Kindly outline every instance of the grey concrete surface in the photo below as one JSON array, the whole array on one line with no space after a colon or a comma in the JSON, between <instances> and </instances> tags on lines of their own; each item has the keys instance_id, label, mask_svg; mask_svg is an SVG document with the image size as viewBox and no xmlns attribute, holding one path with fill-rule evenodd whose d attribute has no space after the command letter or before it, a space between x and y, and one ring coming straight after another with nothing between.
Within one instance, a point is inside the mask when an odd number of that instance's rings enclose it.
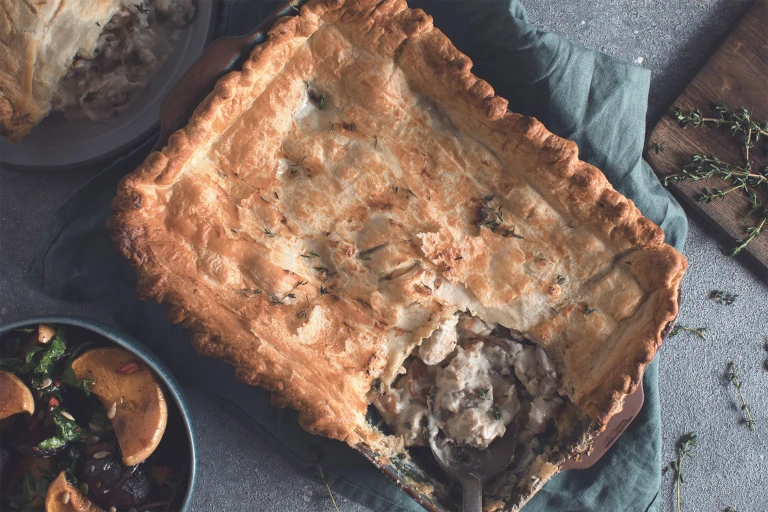
<instances>
[{"instance_id":1,"label":"grey concrete surface","mask_svg":"<svg viewBox=\"0 0 768 512\"><path fill-rule=\"evenodd\" d=\"M762 348L768 339L768 286L737 261L722 256L710 231L693 219L685 253L691 265L683 286L684 301L679 323L694 327L707 326L708 342L684 333L667 341L659 353L665 464L674 458L676 440L685 432L696 431L700 441L693 460L687 461L682 510L699 512L722 511L730 505L740 512L768 512L768 373L762 366L768 355ZM565 36L581 44L652 69L649 121L653 122L680 91L720 41L727 28L751 0L523 0L532 21L540 27ZM199 392L190 392L192 415L200 435L200 480L192 505L193 512L226 511L325 511L333 509L323 486L300 475L264 443ZM77 314L110 323L109 315L97 305L68 303L52 300L31 289L23 278L34 242L53 211L91 177L91 173L34 174L0 171L0 323L40 314ZM728 361L735 361L741 369L743 389L758 424L754 433L742 423L735 390L722 379ZM673 471L664 475L660 510L674 510ZM740 294L737 304L728 308L706 299L713 288ZM367 510L341 497L338 507L346 512Z\"/></svg>"}]
</instances>

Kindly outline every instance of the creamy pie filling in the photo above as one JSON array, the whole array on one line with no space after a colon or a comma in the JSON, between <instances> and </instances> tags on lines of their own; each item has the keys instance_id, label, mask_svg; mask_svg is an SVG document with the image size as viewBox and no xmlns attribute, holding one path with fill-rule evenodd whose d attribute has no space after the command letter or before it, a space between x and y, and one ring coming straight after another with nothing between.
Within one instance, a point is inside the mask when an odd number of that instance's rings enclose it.
<instances>
[{"instance_id":1,"label":"creamy pie filling","mask_svg":"<svg viewBox=\"0 0 768 512\"><path fill-rule=\"evenodd\" d=\"M426 436L440 437L457 445L485 449L496 439L504 435L508 425L515 423L518 428L518 443L526 443L547 430L566 403L559 393L559 380L556 368L543 349L495 324L487 324L479 318L463 312L453 316L424 340L395 384L374 402L385 421L404 439L406 447L427 445Z\"/></svg>"},{"instance_id":2,"label":"creamy pie filling","mask_svg":"<svg viewBox=\"0 0 768 512\"><path fill-rule=\"evenodd\" d=\"M52 100L54 110L63 112L68 119L89 119L93 121L107 121L125 110L156 73L169 55L180 35L182 28L190 22L195 12L194 0L145 0L141 2L125 2L106 25L95 46L90 53L81 52L76 56L68 73L62 80Z\"/></svg>"}]
</instances>

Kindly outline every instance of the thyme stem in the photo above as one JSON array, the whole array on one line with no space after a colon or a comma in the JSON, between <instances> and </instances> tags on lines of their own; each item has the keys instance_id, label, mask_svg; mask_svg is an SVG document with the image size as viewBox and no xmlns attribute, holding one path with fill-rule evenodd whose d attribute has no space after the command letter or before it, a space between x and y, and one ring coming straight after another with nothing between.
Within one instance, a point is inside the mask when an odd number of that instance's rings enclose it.
<instances>
[{"instance_id":1,"label":"thyme stem","mask_svg":"<svg viewBox=\"0 0 768 512\"><path fill-rule=\"evenodd\" d=\"M692 450L697 444L697 436L695 432L689 432L681 437L678 443L678 459L671 464L676 473L676 494L677 512L681 512L681 487L684 482L682 470L683 470L683 464L686 457L693 459Z\"/></svg>"},{"instance_id":2,"label":"thyme stem","mask_svg":"<svg viewBox=\"0 0 768 512\"><path fill-rule=\"evenodd\" d=\"M736 389L739 395L742 404L740 408L744 413L748 428L753 431L756 429L756 424L748 404L747 403L742 392L742 384L739 377L737 367L734 362L729 362L728 365L729 378L731 382Z\"/></svg>"},{"instance_id":3,"label":"thyme stem","mask_svg":"<svg viewBox=\"0 0 768 512\"><path fill-rule=\"evenodd\" d=\"M328 492L330 498L332 502L335 512L340 512L332 492L326 479L325 479L321 464L317 464L321 479Z\"/></svg>"}]
</instances>

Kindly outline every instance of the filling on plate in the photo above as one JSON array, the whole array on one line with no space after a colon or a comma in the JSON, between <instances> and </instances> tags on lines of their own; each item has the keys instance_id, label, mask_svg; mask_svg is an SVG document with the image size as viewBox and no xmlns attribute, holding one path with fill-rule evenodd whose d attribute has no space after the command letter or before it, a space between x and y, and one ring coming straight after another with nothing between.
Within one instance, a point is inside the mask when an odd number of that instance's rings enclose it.
<instances>
[{"instance_id":1,"label":"filling on plate","mask_svg":"<svg viewBox=\"0 0 768 512\"><path fill-rule=\"evenodd\" d=\"M156 73L169 55L180 35L182 28L189 23L195 12L194 0L145 0L140 3L125 3L105 26L94 48L88 53L81 50L74 59L72 66L60 83L52 101L53 109L62 112L69 119L89 119L95 121L106 121L116 116L125 109Z\"/></svg>"},{"instance_id":2,"label":"filling on plate","mask_svg":"<svg viewBox=\"0 0 768 512\"><path fill-rule=\"evenodd\" d=\"M424 340L402 376L374 403L385 420L404 440L406 446L426 446L426 436L440 436L457 445L485 449L497 438L502 437L511 422L518 424L519 442L524 444L545 431L566 403L559 392L559 380L555 367L543 349L495 324L489 324L465 312L453 316Z\"/></svg>"}]
</instances>

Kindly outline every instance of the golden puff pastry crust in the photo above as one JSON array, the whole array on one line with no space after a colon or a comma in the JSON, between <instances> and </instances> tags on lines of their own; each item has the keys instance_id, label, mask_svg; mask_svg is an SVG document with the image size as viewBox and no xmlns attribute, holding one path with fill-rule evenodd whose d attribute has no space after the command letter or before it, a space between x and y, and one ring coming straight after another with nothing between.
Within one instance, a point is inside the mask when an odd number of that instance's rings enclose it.
<instances>
[{"instance_id":1,"label":"golden puff pastry crust","mask_svg":"<svg viewBox=\"0 0 768 512\"><path fill-rule=\"evenodd\" d=\"M50 112L52 98L61 79L65 76L77 54L90 55L105 25L120 6L120 0L0 0L0 132L14 142L20 140L41 120Z\"/></svg>"},{"instance_id":2,"label":"golden puff pastry crust","mask_svg":"<svg viewBox=\"0 0 768 512\"><path fill-rule=\"evenodd\" d=\"M665 243L662 231L610 185L601 171L579 159L576 144L551 134L539 121L507 111L507 102L471 73L471 61L457 50L422 10L408 9L404 0L309 0L297 16L278 19L265 42L255 48L241 70L224 76L182 129L121 182L110 225L115 243L137 271L141 296L170 304L172 318L193 330L196 350L234 364L239 380L271 390L274 405L296 407L303 428L362 448L403 447L366 421L366 411L382 387L390 386L413 349L459 309L498 323L544 347L557 365L569 397L599 431L635 389L661 342L662 331L677 315L679 286L687 264L682 255ZM557 468L540 460L545 480Z\"/></svg>"}]
</instances>

